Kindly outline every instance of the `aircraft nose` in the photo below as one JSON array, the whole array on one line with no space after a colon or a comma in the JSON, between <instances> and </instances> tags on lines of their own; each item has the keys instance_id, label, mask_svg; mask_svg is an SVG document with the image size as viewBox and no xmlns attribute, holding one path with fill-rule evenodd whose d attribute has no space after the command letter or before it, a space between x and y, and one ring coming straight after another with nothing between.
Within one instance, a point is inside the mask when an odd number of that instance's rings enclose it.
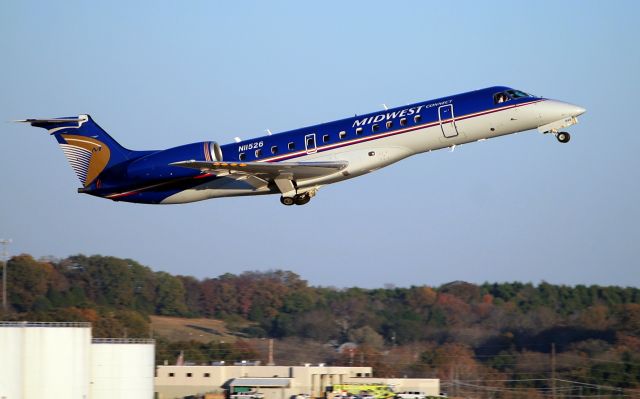
<instances>
[{"instance_id":1,"label":"aircraft nose","mask_svg":"<svg viewBox=\"0 0 640 399\"><path fill-rule=\"evenodd\" d=\"M574 104L573 116L578 116L584 114L586 111L586 109L582 107L575 105Z\"/></svg>"},{"instance_id":2,"label":"aircraft nose","mask_svg":"<svg viewBox=\"0 0 640 399\"><path fill-rule=\"evenodd\" d=\"M549 100L538 103L537 107L538 123L543 125L568 118L575 118L585 113L586 109L580 106L566 102L557 100Z\"/></svg>"},{"instance_id":3,"label":"aircraft nose","mask_svg":"<svg viewBox=\"0 0 640 399\"><path fill-rule=\"evenodd\" d=\"M563 103L562 106L562 114L564 115L576 117L586 112L586 109L577 105L572 104L568 103Z\"/></svg>"}]
</instances>

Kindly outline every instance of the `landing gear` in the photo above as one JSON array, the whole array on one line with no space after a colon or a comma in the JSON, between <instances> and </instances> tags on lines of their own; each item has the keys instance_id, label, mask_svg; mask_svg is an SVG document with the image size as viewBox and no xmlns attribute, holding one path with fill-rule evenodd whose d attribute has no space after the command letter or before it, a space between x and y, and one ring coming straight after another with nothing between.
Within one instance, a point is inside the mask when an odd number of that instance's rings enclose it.
<instances>
[{"instance_id":1,"label":"landing gear","mask_svg":"<svg viewBox=\"0 0 640 399\"><path fill-rule=\"evenodd\" d=\"M566 132L558 132L556 135L557 140L561 143L566 143L570 141L570 134Z\"/></svg>"},{"instance_id":2,"label":"landing gear","mask_svg":"<svg viewBox=\"0 0 640 399\"><path fill-rule=\"evenodd\" d=\"M297 205L304 205L308 203L311 199L312 195L308 193L302 193L304 194L299 194L295 195L292 197L286 196L288 197L282 196L280 197L280 201L283 205L290 206L294 204Z\"/></svg>"},{"instance_id":3,"label":"landing gear","mask_svg":"<svg viewBox=\"0 0 640 399\"><path fill-rule=\"evenodd\" d=\"M303 193L305 194L300 194L295 196L294 199L296 205L304 205L308 203L310 201L311 197L308 193Z\"/></svg>"},{"instance_id":4,"label":"landing gear","mask_svg":"<svg viewBox=\"0 0 640 399\"><path fill-rule=\"evenodd\" d=\"M284 205L289 206L293 205L295 203L295 199L292 197L287 197L281 196L280 198L280 202Z\"/></svg>"},{"instance_id":5,"label":"landing gear","mask_svg":"<svg viewBox=\"0 0 640 399\"><path fill-rule=\"evenodd\" d=\"M274 182L281 194L280 200L283 205L290 206L294 204L299 205L307 204L317 191L320 186L308 187L303 189L299 189L292 179L288 176L283 176L275 179Z\"/></svg>"}]
</instances>

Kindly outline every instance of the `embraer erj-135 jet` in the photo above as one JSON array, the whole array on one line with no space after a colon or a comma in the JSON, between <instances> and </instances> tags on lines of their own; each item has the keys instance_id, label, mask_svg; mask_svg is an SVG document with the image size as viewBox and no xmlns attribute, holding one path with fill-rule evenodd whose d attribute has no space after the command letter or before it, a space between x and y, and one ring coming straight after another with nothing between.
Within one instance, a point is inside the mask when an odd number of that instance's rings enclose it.
<instances>
[{"instance_id":1,"label":"embraer erj-135 jet","mask_svg":"<svg viewBox=\"0 0 640 399\"><path fill-rule=\"evenodd\" d=\"M78 192L119 201L156 204L177 204L221 197L280 193L283 205L306 205L322 186L366 174L416 154L532 129L554 134L559 142L566 143L571 138L563 129L577 123L577 117L585 112L584 108L564 102L538 97L507 87L491 87L483 89L270 135L224 145L211 141L198 142L158 151L135 151L124 148L96 124L89 115L54 119L28 119L19 121L46 129L55 137L83 186Z\"/></svg>"}]
</instances>

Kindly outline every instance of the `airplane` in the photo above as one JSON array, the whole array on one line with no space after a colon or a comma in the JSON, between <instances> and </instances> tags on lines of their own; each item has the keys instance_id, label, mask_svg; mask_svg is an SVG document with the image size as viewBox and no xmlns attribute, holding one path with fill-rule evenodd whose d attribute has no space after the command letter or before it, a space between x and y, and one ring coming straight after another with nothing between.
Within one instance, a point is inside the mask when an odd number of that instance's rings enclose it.
<instances>
[{"instance_id":1,"label":"airplane","mask_svg":"<svg viewBox=\"0 0 640 399\"><path fill-rule=\"evenodd\" d=\"M89 115L50 119L27 119L16 121L47 129L55 138L82 184L78 192L118 201L151 204L179 204L214 198L266 194L280 194L280 202L286 206L307 204L320 187L366 174L387 166L413 155L524 131L536 129L540 132L553 134L561 144L569 142L570 134L561 130L578 123L577 117L587 111L583 108L569 103L536 96L505 86L496 86L421 102L330 122L222 145L214 141L204 141L156 151L135 151L124 148L94 122Z\"/></svg>"}]
</instances>

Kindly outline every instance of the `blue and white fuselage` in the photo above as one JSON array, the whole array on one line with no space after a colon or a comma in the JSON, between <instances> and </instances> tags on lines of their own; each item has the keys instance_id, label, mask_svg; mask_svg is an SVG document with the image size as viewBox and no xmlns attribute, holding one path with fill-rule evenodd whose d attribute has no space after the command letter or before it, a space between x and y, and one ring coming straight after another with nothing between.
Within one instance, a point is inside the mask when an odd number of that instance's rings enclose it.
<instances>
[{"instance_id":1,"label":"blue and white fuselage","mask_svg":"<svg viewBox=\"0 0 640 399\"><path fill-rule=\"evenodd\" d=\"M415 154L533 129L555 134L560 142L568 142L569 134L560 130L577 123L577 117L585 112L584 108L564 102L537 97L507 87L497 86L326 123L224 145L206 141L159 151L132 151L120 146L87 115L69 118L23 120L35 126L46 128L58 141L83 185L80 192L121 201L157 204L175 204L221 197L264 194L280 194L282 204L306 204L321 186L369 173Z\"/></svg>"}]
</instances>

